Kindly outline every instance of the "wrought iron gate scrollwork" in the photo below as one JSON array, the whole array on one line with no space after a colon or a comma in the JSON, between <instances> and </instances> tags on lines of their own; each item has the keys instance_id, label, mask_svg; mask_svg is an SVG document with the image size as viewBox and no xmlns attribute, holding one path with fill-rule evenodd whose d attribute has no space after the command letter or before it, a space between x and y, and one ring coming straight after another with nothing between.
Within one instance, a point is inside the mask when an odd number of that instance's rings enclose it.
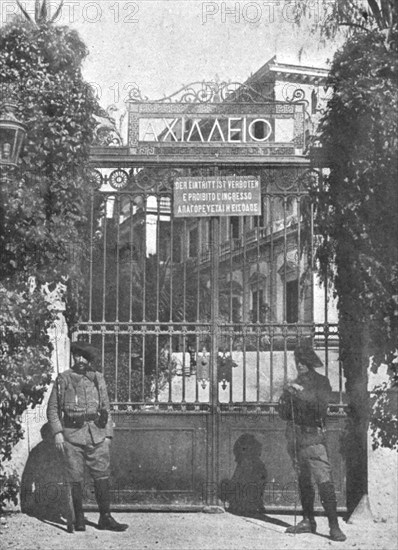
<instances>
[{"instance_id":1,"label":"wrought iron gate scrollwork","mask_svg":"<svg viewBox=\"0 0 398 550\"><path fill-rule=\"evenodd\" d=\"M312 239L302 217L311 213L305 179L314 175L297 168L227 167L219 170L224 175L256 175L262 179L262 211L259 217L221 218L216 221L196 218L174 219L172 188L174 178L185 174L205 176L214 173L214 168L197 166L182 168L134 166L129 170L93 171L93 203L91 223L90 253L86 260L88 279L88 318L80 323L79 334L88 336L102 351L102 366L111 388L112 400L118 409L154 407L158 410L176 409L209 410L211 369L217 372L214 405L231 410L251 404L264 411L273 411L281 386L292 373L292 348L301 337L310 336L322 345L326 330L332 341L320 353L329 353L337 344L334 327L325 324L321 331L313 319L313 282L306 255ZM211 358L206 373L202 367L199 379L197 365L207 353ZM219 368L223 361L233 365L227 371ZM341 397L341 382L336 382Z\"/></svg>"}]
</instances>

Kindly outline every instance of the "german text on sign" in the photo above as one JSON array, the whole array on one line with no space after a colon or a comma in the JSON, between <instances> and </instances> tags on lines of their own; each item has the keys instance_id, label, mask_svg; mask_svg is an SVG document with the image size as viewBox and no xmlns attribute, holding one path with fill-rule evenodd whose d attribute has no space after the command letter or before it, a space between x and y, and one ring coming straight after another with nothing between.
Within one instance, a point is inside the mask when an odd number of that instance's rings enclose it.
<instances>
[{"instance_id":1,"label":"german text on sign","mask_svg":"<svg viewBox=\"0 0 398 550\"><path fill-rule=\"evenodd\" d=\"M259 179L253 176L227 176L199 177L180 177L175 179L174 186L174 217L244 216L246 215L257 216L261 215L261 187Z\"/></svg>"}]
</instances>

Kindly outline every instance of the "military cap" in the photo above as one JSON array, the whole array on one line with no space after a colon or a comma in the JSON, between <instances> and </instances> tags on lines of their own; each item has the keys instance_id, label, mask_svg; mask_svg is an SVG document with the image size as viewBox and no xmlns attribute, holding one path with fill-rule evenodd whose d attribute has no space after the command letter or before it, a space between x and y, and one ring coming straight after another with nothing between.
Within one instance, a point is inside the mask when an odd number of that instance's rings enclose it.
<instances>
[{"instance_id":1,"label":"military cap","mask_svg":"<svg viewBox=\"0 0 398 550\"><path fill-rule=\"evenodd\" d=\"M84 357L88 361L93 361L97 359L98 355L98 350L92 345L86 342L79 341L71 343L71 354L75 356L80 356Z\"/></svg>"},{"instance_id":2,"label":"military cap","mask_svg":"<svg viewBox=\"0 0 398 550\"><path fill-rule=\"evenodd\" d=\"M310 368L319 368L323 367L323 363L313 349L310 342L304 340L297 345L294 351L295 360L300 363Z\"/></svg>"}]
</instances>

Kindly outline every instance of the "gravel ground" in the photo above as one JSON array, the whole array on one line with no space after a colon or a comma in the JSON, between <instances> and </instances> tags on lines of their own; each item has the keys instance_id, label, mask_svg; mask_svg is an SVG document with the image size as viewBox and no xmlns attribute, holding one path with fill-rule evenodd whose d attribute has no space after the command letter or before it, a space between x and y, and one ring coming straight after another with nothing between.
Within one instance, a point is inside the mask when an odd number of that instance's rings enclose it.
<instances>
[{"instance_id":1,"label":"gravel ground","mask_svg":"<svg viewBox=\"0 0 398 550\"><path fill-rule=\"evenodd\" d=\"M341 520L341 526L347 536L347 541L343 543L329 541L327 521L324 517L317 518L318 534L290 535L284 533L286 526L293 524L294 519L290 516L265 516L261 518L238 517L227 513L215 514L191 513L114 513L116 520L129 524L129 529L123 533L102 532L96 529L97 513L89 512L85 514L88 523L86 532L70 534L66 532L65 525L47 523L20 513L10 513L0 520L0 550L59 550L63 549L78 550L136 550L265 550L321 550L325 548L353 549L358 550L396 550L398 546L397 523L360 522L350 526Z\"/></svg>"}]
</instances>

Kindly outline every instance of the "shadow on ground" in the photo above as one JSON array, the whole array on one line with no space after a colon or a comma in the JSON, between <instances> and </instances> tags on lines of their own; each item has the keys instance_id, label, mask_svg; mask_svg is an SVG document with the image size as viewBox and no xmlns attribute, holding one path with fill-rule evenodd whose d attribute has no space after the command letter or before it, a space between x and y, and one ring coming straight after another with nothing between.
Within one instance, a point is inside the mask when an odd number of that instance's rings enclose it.
<instances>
[{"instance_id":1,"label":"shadow on ground","mask_svg":"<svg viewBox=\"0 0 398 550\"><path fill-rule=\"evenodd\" d=\"M67 521L71 514L71 506L69 490L64 478L62 458L55 447L49 424L45 424L41 429L42 441L31 450L22 475L20 496L21 512L57 527L62 530L66 530Z\"/></svg>"}]
</instances>

